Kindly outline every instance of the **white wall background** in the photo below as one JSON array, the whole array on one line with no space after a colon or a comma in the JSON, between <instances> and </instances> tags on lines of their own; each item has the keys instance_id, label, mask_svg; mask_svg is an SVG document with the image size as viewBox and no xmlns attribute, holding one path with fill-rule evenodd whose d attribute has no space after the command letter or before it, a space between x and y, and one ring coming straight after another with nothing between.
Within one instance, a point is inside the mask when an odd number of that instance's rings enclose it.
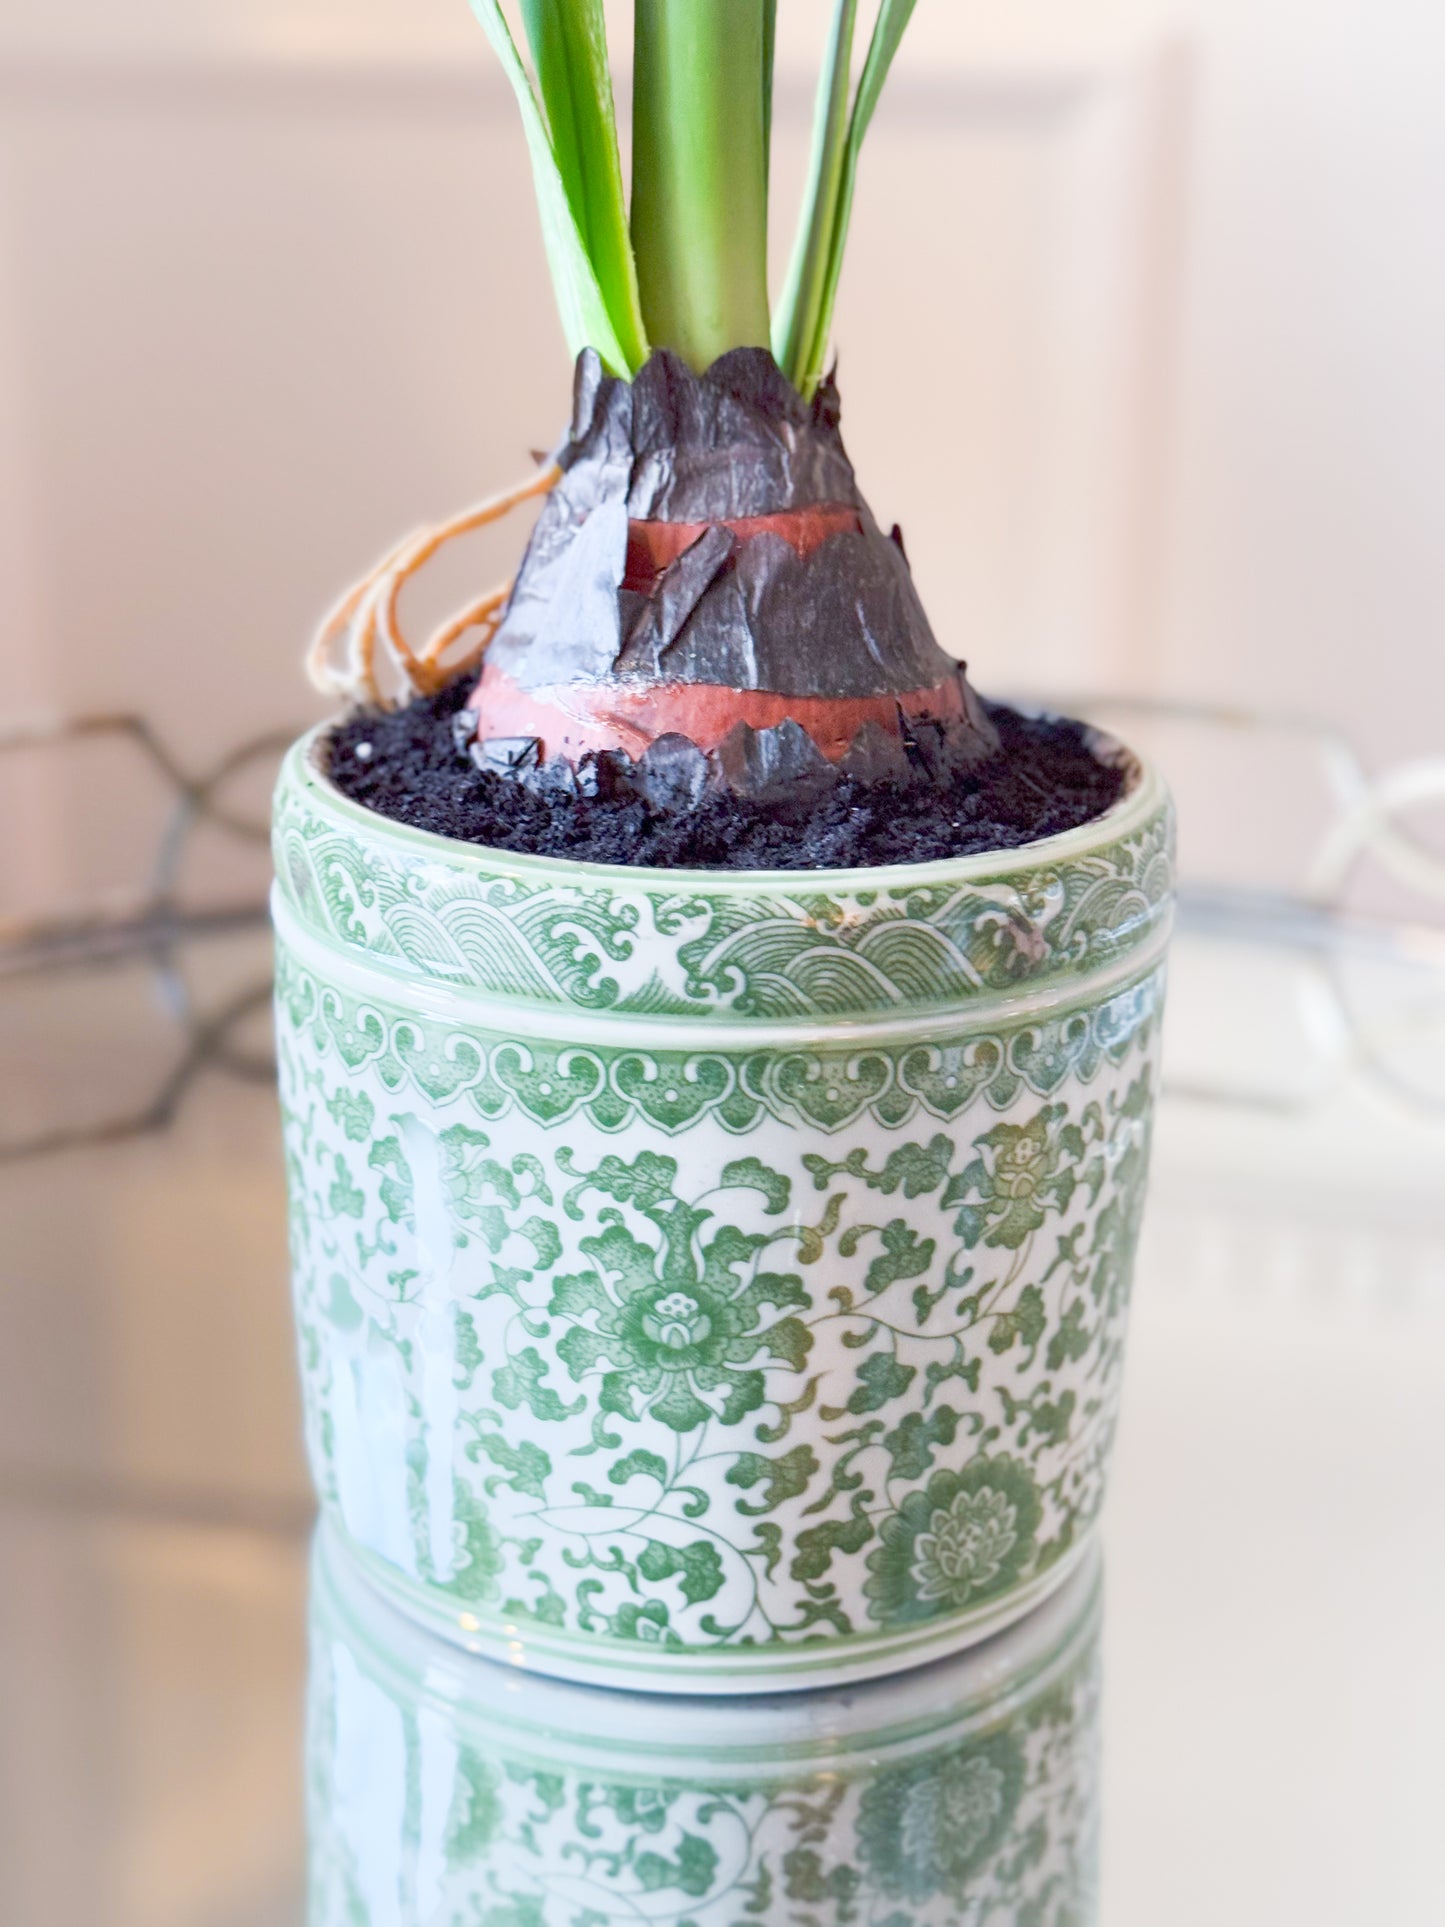
<instances>
[{"instance_id":1,"label":"white wall background","mask_svg":"<svg viewBox=\"0 0 1445 1927\"><path fill-rule=\"evenodd\" d=\"M1445 676L1438 626L1445 583L1445 16L1413 0L922 0L867 157L838 329L851 445L879 515L900 520L938 628L987 688L1119 688L1308 711L1346 723L1375 760L1440 749ZM145 706L199 762L242 735L307 713L298 650L318 609L394 532L512 477L564 418L567 367L545 287L518 129L463 0L147 0L124 9L11 0L0 22L0 709ZM94 790L9 775L0 805L28 826L0 860L0 887L13 903L86 887L125 866L142 805L94 810ZM785 0L778 170L783 195L799 179L822 0Z\"/></svg>"}]
</instances>

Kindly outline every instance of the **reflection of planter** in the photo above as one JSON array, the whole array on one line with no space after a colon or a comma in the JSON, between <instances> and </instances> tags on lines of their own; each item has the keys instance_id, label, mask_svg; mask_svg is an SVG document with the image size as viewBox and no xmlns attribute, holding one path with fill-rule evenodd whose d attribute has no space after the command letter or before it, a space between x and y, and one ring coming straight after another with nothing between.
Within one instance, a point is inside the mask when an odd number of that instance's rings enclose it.
<instances>
[{"instance_id":1,"label":"reflection of planter","mask_svg":"<svg viewBox=\"0 0 1445 1927\"><path fill-rule=\"evenodd\" d=\"M410 1627L369 1591L340 1541L322 1529L313 1589L309 1743L312 1927L381 1927L381 1922L476 1921L516 1927L734 1925L739 1921L906 1921L920 1927L966 1920L1087 1922L1094 1918L1098 1772L1097 1561L1092 1559L1040 1612L964 1656L847 1693L719 1703L657 1699L640 1722L635 1701L592 1689L501 1674Z\"/></svg>"},{"instance_id":2,"label":"reflection of planter","mask_svg":"<svg viewBox=\"0 0 1445 1927\"><path fill-rule=\"evenodd\" d=\"M1018 852L886 870L790 875L619 870L502 855L408 830L341 799L300 745L283 770L276 813L279 1038L309 1449L322 1503L364 1553L375 1580L444 1632L548 1672L660 1689L735 1691L891 1670L980 1638L1051 1592L1080 1556L1103 1493L1143 1175L1169 901L1168 799L1148 772L1100 822Z\"/></svg>"}]
</instances>

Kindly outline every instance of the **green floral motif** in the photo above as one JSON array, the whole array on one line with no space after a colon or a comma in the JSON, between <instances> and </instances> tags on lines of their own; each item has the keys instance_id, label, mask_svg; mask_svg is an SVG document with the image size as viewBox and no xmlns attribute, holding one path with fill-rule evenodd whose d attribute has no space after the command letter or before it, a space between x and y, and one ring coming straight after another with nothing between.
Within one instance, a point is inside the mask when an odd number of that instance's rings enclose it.
<instances>
[{"instance_id":1,"label":"green floral motif","mask_svg":"<svg viewBox=\"0 0 1445 1927\"><path fill-rule=\"evenodd\" d=\"M454 1482L454 1550L453 1575L448 1588L466 1601L483 1602L493 1600L498 1594L497 1579L504 1566L501 1542L491 1523L487 1507L459 1477Z\"/></svg>"},{"instance_id":2,"label":"green floral motif","mask_svg":"<svg viewBox=\"0 0 1445 1927\"><path fill-rule=\"evenodd\" d=\"M1066 1105L1047 1105L1024 1125L999 1123L973 1141L983 1154L950 1182L944 1194L944 1204L961 1204L956 1227L964 1242L1016 1249L1044 1224L1048 1209L1067 1210L1086 1146L1079 1126L1069 1121Z\"/></svg>"},{"instance_id":3,"label":"green floral motif","mask_svg":"<svg viewBox=\"0 0 1445 1927\"><path fill-rule=\"evenodd\" d=\"M471 1748L463 1748L458 1752L454 1790L446 1829L445 1849L448 1866L455 1871L473 1866L492 1845L503 1825L504 1807L497 1768Z\"/></svg>"},{"instance_id":4,"label":"green floral motif","mask_svg":"<svg viewBox=\"0 0 1445 1927\"><path fill-rule=\"evenodd\" d=\"M724 1224L703 1235L713 1213L686 1205L672 1194L676 1161L644 1154L651 1166L644 1176L642 1162L595 1174L619 1194L645 1197L642 1214L661 1233L658 1246L642 1242L617 1221L579 1243L596 1269L556 1279L548 1310L569 1322L555 1349L575 1382L601 1369L601 1410L636 1420L645 1409L677 1434L692 1432L715 1414L724 1425L734 1425L763 1405L766 1381L754 1362L762 1355L802 1370L813 1338L796 1316L767 1317L781 1307L807 1307L810 1297L798 1276L759 1272L747 1279L743 1267L768 1240ZM737 1179L773 1195L778 1180L771 1172L740 1169Z\"/></svg>"},{"instance_id":5,"label":"green floral motif","mask_svg":"<svg viewBox=\"0 0 1445 1927\"><path fill-rule=\"evenodd\" d=\"M880 1620L910 1624L995 1597L1012 1585L1031 1557L1043 1511L1037 1484L1028 1467L1010 1457L976 1459L960 1471L936 1470L924 1490L911 1492L896 1513L882 1522L879 1544L869 1556L866 1591Z\"/></svg>"},{"instance_id":6,"label":"green floral motif","mask_svg":"<svg viewBox=\"0 0 1445 1927\"><path fill-rule=\"evenodd\" d=\"M864 1790L860 1803L858 1825L859 1856L885 1896L919 1903L943 1894L962 1907L971 1881L1008 1834L1016 1816L1026 1777L1026 1757L1016 1735L1004 1733L978 1744L964 1746L940 1758L886 1772Z\"/></svg>"},{"instance_id":7,"label":"green floral motif","mask_svg":"<svg viewBox=\"0 0 1445 1927\"><path fill-rule=\"evenodd\" d=\"M370 1151L347 1130L358 1109L304 1077L283 1047L296 1203L302 1350L319 1484L345 1511L359 1475L340 1471L379 1436L406 1439L406 1524L389 1527L389 1558L484 1615L679 1652L734 1644L753 1647L972 1616L1048 1570L1084 1533L1099 1505L1145 1161L1150 1073L1025 1111L963 1141L948 1133L892 1144L879 1162L857 1146L830 1160L812 1150L686 1165L714 1183L688 1197L679 1159L651 1148L580 1155L545 1138L390 1112L372 1095ZM441 1262L451 1283L435 1314L428 1279ZM336 1184L348 1156L365 1183Z\"/></svg>"}]
</instances>

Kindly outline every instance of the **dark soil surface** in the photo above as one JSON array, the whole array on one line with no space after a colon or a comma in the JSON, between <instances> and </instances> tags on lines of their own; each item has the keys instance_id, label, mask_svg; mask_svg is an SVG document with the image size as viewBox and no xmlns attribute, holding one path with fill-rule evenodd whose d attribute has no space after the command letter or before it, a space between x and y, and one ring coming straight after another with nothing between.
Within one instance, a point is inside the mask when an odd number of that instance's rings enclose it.
<instances>
[{"instance_id":1,"label":"dark soil surface","mask_svg":"<svg viewBox=\"0 0 1445 1927\"><path fill-rule=\"evenodd\" d=\"M920 770L915 780L870 785L845 777L785 809L717 791L681 811L658 806L602 772L596 796L529 790L508 776L478 769L456 744L451 719L471 691L469 680L391 713L359 712L336 726L330 773L343 794L389 818L459 840L516 852L610 864L753 870L843 868L917 862L1011 848L1092 821L1118 799L1124 774L1091 754L1082 726L1066 720L1030 718L1004 706L989 706L1001 738L1001 753L941 787Z\"/></svg>"}]
</instances>

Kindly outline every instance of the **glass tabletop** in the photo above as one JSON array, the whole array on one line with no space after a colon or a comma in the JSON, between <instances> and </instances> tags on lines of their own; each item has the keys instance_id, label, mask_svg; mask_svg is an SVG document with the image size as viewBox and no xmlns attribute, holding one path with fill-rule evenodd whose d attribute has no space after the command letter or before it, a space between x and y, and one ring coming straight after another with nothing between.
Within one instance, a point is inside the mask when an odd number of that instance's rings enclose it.
<instances>
[{"instance_id":1,"label":"glass tabletop","mask_svg":"<svg viewBox=\"0 0 1445 1927\"><path fill-rule=\"evenodd\" d=\"M570 1688L490 1667L405 1628L313 1530L291 1355L279 1134L267 1063L268 942L259 920L95 963L63 958L0 976L0 1182L5 1320L0 1384L0 1917L17 1927L327 1927L344 1922L603 1927L603 1923L1067 1923L1435 1923L1445 1917L1445 1860L1439 1848L1445 1689L1445 961L1436 948L1196 916L1176 947L1151 1203L1136 1280L1130 1364L1102 1557L1031 1621L969 1655L859 1690L710 1707Z\"/></svg>"}]
</instances>

